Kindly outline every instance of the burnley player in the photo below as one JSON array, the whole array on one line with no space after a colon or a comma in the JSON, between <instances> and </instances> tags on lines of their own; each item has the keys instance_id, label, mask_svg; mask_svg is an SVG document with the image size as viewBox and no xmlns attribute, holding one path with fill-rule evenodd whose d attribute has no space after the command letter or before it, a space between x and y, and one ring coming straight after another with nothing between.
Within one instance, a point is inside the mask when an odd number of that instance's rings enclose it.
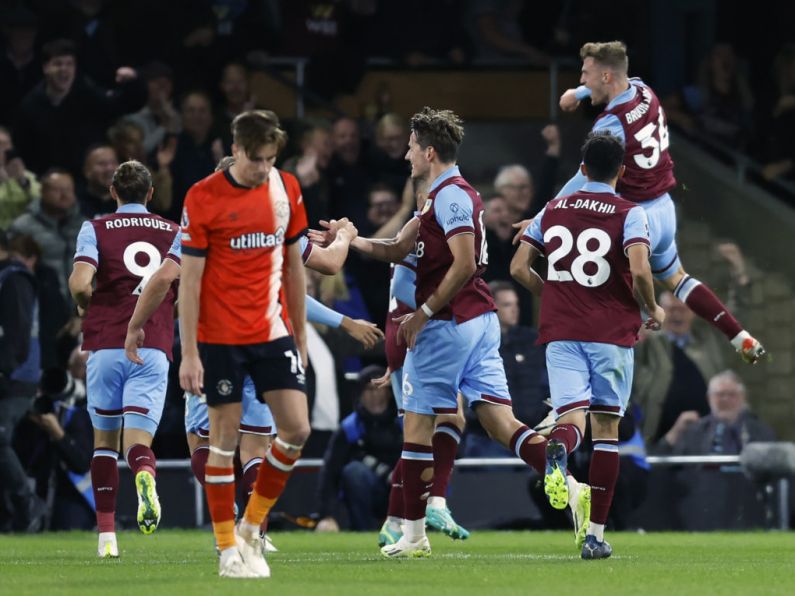
<instances>
[{"instance_id":1,"label":"burnley player","mask_svg":"<svg viewBox=\"0 0 795 596\"><path fill-rule=\"evenodd\" d=\"M574 111L582 100L589 96L593 105L607 105L596 120L592 130L608 130L625 143L625 175L618 181L617 192L624 198L639 204L646 210L650 228L651 246L651 264L654 277L694 312L722 332L746 362L755 363L765 354L763 346L744 329L717 297L706 285L686 273L679 258L676 242L676 217L675 208L669 192L675 188L674 164L669 152L670 143L666 119L661 105L653 90L637 78L628 78L628 59L625 45L621 42L587 43L581 47L580 55L583 61L579 88L566 90L559 101L563 111ZM558 198L578 191L587 180L578 172L558 194Z\"/></svg>"},{"instance_id":2,"label":"burnley player","mask_svg":"<svg viewBox=\"0 0 795 596\"><path fill-rule=\"evenodd\" d=\"M142 532L149 535L156 529L161 515L155 482L156 463L151 444L163 410L173 338L175 293L172 287L167 288L164 299L144 328L146 336L141 348L146 360L145 366L134 366L123 356L127 322L135 307L138 296L164 260L180 264L180 242L177 225L147 211L146 206L153 193L151 174L143 165L134 160L120 165L113 176L110 192L119 207L115 213L83 224L78 237L74 268L69 280L70 291L80 310L85 312L82 348L91 352L87 365L87 389L88 407L94 428L94 455L90 466L99 535L98 551L99 557L118 557L114 522L118 479L117 462L120 438L126 459L134 475L138 501L137 521Z\"/></svg>"},{"instance_id":3,"label":"burnley player","mask_svg":"<svg viewBox=\"0 0 795 596\"><path fill-rule=\"evenodd\" d=\"M220 557L219 574L226 577L269 577L270 570L263 556L259 532L261 523L282 492L310 431L304 368L306 353L305 275L299 241L308 223L297 179L272 167L287 138L274 112L259 110L239 114L232 123L234 164L196 183L186 195L182 221L183 260L179 293L182 345L181 388L195 395L205 394L209 411L209 453L205 475L205 489ZM235 481L233 459L238 440L244 376L250 375L258 398L269 404L278 432L259 471L242 520L236 529L234 521Z\"/></svg>"},{"instance_id":4,"label":"burnley player","mask_svg":"<svg viewBox=\"0 0 795 596\"><path fill-rule=\"evenodd\" d=\"M664 311L655 301L652 275L648 260L650 244L646 214L641 207L614 194L616 183L623 170L624 149L618 137L604 132L590 134L583 147L582 173L588 181L574 194L553 200L533 219L511 264L512 275L523 285L541 297L539 342L546 344L547 366L556 425L549 436L546 451L545 490L553 507L563 509L568 504L567 457L580 444L585 428L585 411L589 410L593 445L589 476L592 493L590 523L581 554L584 559L608 558L612 551L603 534L619 469L618 427L629 400L633 374L633 349L642 320L637 300L650 316L647 326L657 328L664 320ZM540 254L547 256L547 279L544 283L531 267Z\"/></svg>"}]
</instances>

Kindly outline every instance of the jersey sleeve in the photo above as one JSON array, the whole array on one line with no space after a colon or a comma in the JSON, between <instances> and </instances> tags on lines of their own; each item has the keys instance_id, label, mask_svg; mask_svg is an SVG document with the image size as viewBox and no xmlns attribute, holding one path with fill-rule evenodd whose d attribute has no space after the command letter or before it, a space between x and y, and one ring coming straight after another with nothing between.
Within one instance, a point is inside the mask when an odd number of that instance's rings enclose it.
<instances>
[{"instance_id":1,"label":"jersey sleeve","mask_svg":"<svg viewBox=\"0 0 795 596\"><path fill-rule=\"evenodd\" d=\"M592 130L595 132L606 131L620 139L624 144L626 141L624 130L618 117L613 114L608 114L595 122Z\"/></svg>"},{"instance_id":2,"label":"jersey sleeve","mask_svg":"<svg viewBox=\"0 0 795 596\"><path fill-rule=\"evenodd\" d=\"M442 189L436 196L434 200L434 211L437 222L443 230L447 239L462 233L474 233L473 204L468 194L458 186L451 185Z\"/></svg>"},{"instance_id":3,"label":"jersey sleeve","mask_svg":"<svg viewBox=\"0 0 795 596\"><path fill-rule=\"evenodd\" d=\"M168 251L165 257L172 260L178 264L181 264L181 245L182 235L181 231L177 231L171 246Z\"/></svg>"},{"instance_id":4,"label":"jersey sleeve","mask_svg":"<svg viewBox=\"0 0 795 596\"><path fill-rule=\"evenodd\" d=\"M404 260L403 262L396 264L393 271L392 286L393 297L411 308L416 308L416 269L414 268Z\"/></svg>"},{"instance_id":5,"label":"jersey sleeve","mask_svg":"<svg viewBox=\"0 0 795 596\"><path fill-rule=\"evenodd\" d=\"M545 254L545 248L541 226L542 220L546 210L546 205L535 217L525 231L520 240L538 249L541 254Z\"/></svg>"},{"instance_id":6,"label":"jersey sleeve","mask_svg":"<svg viewBox=\"0 0 795 596\"><path fill-rule=\"evenodd\" d=\"M180 238L181 242L181 251L188 256L205 257L207 252L208 244L208 233L205 219L206 215L205 211L202 207L202 199L201 192L195 185L187 192L182 213Z\"/></svg>"},{"instance_id":7,"label":"jersey sleeve","mask_svg":"<svg viewBox=\"0 0 795 596\"><path fill-rule=\"evenodd\" d=\"M575 90L575 96L578 101L581 101L591 96L591 90L584 85L579 85Z\"/></svg>"},{"instance_id":8,"label":"jersey sleeve","mask_svg":"<svg viewBox=\"0 0 795 596\"><path fill-rule=\"evenodd\" d=\"M290 220L285 235L285 240L286 244L291 244L299 240L305 233L308 226L306 211L299 183L295 176L286 172L281 172L290 202L291 211Z\"/></svg>"},{"instance_id":9,"label":"jersey sleeve","mask_svg":"<svg viewBox=\"0 0 795 596\"><path fill-rule=\"evenodd\" d=\"M299 244L302 257L302 261L305 265L307 263L312 253L313 249L313 244L309 240L305 233L299 239Z\"/></svg>"},{"instance_id":10,"label":"jersey sleeve","mask_svg":"<svg viewBox=\"0 0 795 596\"><path fill-rule=\"evenodd\" d=\"M325 325L334 328L340 327L344 316L324 305L312 297L308 295L306 297L306 312L307 320L311 322Z\"/></svg>"},{"instance_id":11,"label":"jersey sleeve","mask_svg":"<svg viewBox=\"0 0 795 596\"><path fill-rule=\"evenodd\" d=\"M76 251L74 257L74 262L84 262L92 266L96 269L99 261L98 248L95 228L90 221L86 221L82 225L76 240Z\"/></svg>"},{"instance_id":12,"label":"jersey sleeve","mask_svg":"<svg viewBox=\"0 0 795 596\"><path fill-rule=\"evenodd\" d=\"M649 226L645 210L642 207L638 206L632 208L627 214L624 222L623 237L623 248L625 255L629 247L638 244L643 244L648 248L650 245Z\"/></svg>"}]
</instances>

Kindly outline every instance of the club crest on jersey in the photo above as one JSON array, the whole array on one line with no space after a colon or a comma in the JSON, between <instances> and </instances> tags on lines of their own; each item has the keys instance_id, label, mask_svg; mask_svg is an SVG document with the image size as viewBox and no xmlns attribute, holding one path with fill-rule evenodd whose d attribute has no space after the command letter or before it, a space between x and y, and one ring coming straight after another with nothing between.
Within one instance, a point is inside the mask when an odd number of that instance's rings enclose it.
<instances>
[{"instance_id":1,"label":"club crest on jersey","mask_svg":"<svg viewBox=\"0 0 795 596\"><path fill-rule=\"evenodd\" d=\"M223 396L227 396L231 395L233 387L232 382L226 379L221 379L217 384L217 391L219 395Z\"/></svg>"},{"instance_id":2,"label":"club crest on jersey","mask_svg":"<svg viewBox=\"0 0 795 596\"><path fill-rule=\"evenodd\" d=\"M428 212L432 205L432 199L428 198L425 203L421 212L421 214L426 214L424 213Z\"/></svg>"},{"instance_id":3,"label":"club crest on jersey","mask_svg":"<svg viewBox=\"0 0 795 596\"><path fill-rule=\"evenodd\" d=\"M284 227L279 227L275 234L268 234L261 232L256 232L244 234L238 236L230 239L230 245L233 250L243 250L265 248L273 248L277 246L281 246L284 242Z\"/></svg>"},{"instance_id":4,"label":"club crest on jersey","mask_svg":"<svg viewBox=\"0 0 795 596\"><path fill-rule=\"evenodd\" d=\"M285 218L289 216L290 209L288 201L282 200L277 202L276 207L276 213L279 218Z\"/></svg>"}]
</instances>

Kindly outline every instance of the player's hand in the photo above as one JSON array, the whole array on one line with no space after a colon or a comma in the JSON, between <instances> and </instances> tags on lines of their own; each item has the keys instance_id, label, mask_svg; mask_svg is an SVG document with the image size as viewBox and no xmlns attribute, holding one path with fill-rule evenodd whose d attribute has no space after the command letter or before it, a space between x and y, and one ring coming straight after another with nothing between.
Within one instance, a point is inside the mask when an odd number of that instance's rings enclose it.
<instances>
[{"instance_id":1,"label":"player's hand","mask_svg":"<svg viewBox=\"0 0 795 596\"><path fill-rule=\"evenodd\" d=\"M650 315L644 325L645 328L654 331L660 330L665 319L665 313L664 309L660 305L656 305L655 311Z\"/></svg>"},{"instance_id":2,"label":"player's hand","mask_svg":"<svg viewBox=\"0 0 795 596\"><path fill-rule=\"evenodd\" d=\"M184 355L180 366L179 373L180 386L184 390L200 397L203 393L203 378L204 372L202 362L197 353L192 355Z\"/></svg>"},{"instance_id":3,"label":"player's hand","mask_svg":"<svg viewBox=\"0 0 795 596\"><path fill-rule=\"evenodd\" d=\"M518 231L515 235L512 240L512 245L518 245L527 228L528 228L534 219L526 219L512 225L513 229L518 229Z\"/></svg>"},{"instance_id":4,"label":"player's hand","mask_svg":"<svg viewBox=\"0 0 795 596\"><path fill-rule=\"evenodd\" d=\"M346 316L343 319L341 326L350 336L361 343L367 349L374 347L384 336L383 332L373 323L360 319L354 320Z\"/></svg>"},{"instance_id":5,"label":"player's hand","mask_svg":"<svg viewBox=\"0 0 795 596\"><path fill-rule=\"evenodd\" d=\"M580 103L580 102L576 97L576 89L567 89L561 96L559 101L559 105L562 111L567 112L572 112L576 110Z\"/></svg>"},{"instance_id":6,"label":"player's hand","mask_svg":"<svg viewBox=\"0 0 795 596\"><path fill-rule=\"evenodd\" d=\"M318 522L315 528L315 532L333 532L335 533L340 531L339 525L336 520L332 517L325 517Z\"/></svg>"},{"instance_id":7,"label":"player's hand","mask_svg":"<svg viewBox=\"0 0 795 596\"><path fill-rule=\"evenodd\" d=\"M397 334L397 341L400 346L404 341L410 351L415 345L417 337L424 327L428 320L427 316L420 308L413 313L410 313L394 319L393 320L400 323Z\"/></svg>"},{"instance_id":8,"label":"player's hand","mask_svg":"<svg viewBox=\"0 0 795 596\"><path fill-rule=\"evenodd\" d=\"M344 218L345 222L345 225L339 227L337 233L339 234L341 233L348 237L349 240L352 241L358 236L358 230L353 223Z\"/></svg>"},{"instance_id":9,"label":"player's hand","mask_svg":"<svg viewBox=\"0 0 795 596\"><path fill-rule=\"evenodd\" d=\"M143 329L139 329L135 330L129 328L125 340L124 347L126 357L132 362L141 366L144 362L138 353L138 348L144 347L145 333Z\"/></svg>"},{"instance_id":10,"label":"player's hand","mask_svg":"<svg viewBox=\"0 0 795 596\"><path fill-rule=\"evenodd\" d=\"M386 371L382 377L371 379L371 384L377 388L384 388L390 386L391 382L391 377L392 371L388 367Z\"/></svg>"}]
</instances>

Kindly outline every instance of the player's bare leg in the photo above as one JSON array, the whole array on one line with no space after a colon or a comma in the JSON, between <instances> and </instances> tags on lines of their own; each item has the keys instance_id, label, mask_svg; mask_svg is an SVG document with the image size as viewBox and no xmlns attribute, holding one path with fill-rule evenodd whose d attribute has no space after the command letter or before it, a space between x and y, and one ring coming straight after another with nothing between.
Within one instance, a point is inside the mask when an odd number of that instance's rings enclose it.
<instances>
[{"instance_id":1,"label":"player's bare leg","mask_svg":"<svg viewBox=\"0 0 795 596\"><path fill-rule=\"evenodd\" d=\"M242 474L240 490L240 495L247 502L253 490L260 466L272 444L273 435L264 435L247 432L240 432L239 453L242 466ZM268 516L266 515L260 527L260 533L263 543L266 552L278 552L267 535Z\"/></svg>"},{"instance_id":2,"label":"player's bare leg","mask_svg":"<svg viewBox=\"0 0 795 596\"><path fill-rule=\"evenodd\" d=\"M208 406L210 432L209 441L210 445L205 474L205 490L217 547L220 552L219 575L226 577L258 577L256 571L251 569L243 560L236 541L234 523L235 482L233 460L238 440L238 432L242 408L241 402L235 402Z\"/></svg>"},{"instance_id":3,"label":"player's bare leg","mask_svg":"<svg viewBox=\"0 0 795 596\"><path fill-rule=\"evenodd\" d=\"M306 395L301 391L290 389L265 392L264 397L270 407L278 430L277 435L259 468L255 483L244 514L237 531L238 546L247 565L258 573L259 577L267 577L271 574L263 555L263 549L260 536L260 526L281 494L304 445L310 434L310 430Z\"/></svg>"},{"instance_id":4,"label":"player's bare leg","mask_svg":"<svg viewBox=\"0 0 795 596\"><path fill-rule=\"evenodd\" d=\"M679 268L673 275L662 280L656 280L670 291L696 314L722 332L745 361L752 364L757 362L765 354L765 350L761 343L742 327L732 314L708 286L687 274L683 268Z\"/></svg>"},{"instance_id":5,"label":"player's bare leg","mask_svg":"<svg viewBox=\"0 0 795 596\"><path fill-rule=\"evenodd\" d=\"M101 430L94 428L94 452L91 463L91 478L96 507L96 516L98 532L98 557L103 558L115 558L119 556L115 530L115 512L119 478L117 462L120 446L121 429L113 430Z\"/></svg>"},{"instance_id":6,"label":"player's bare leg","mask_svg":"<svg viewBox=\"0 0 795 596\"><path fill-rule=\"evenodd\" d=\"M597 559L608 558L612 553L612 548L604 539L604 530L613 496L614 489L619 472L618 429L620 417L615 415L591 413L590 417L593 441L593 453L590 466L589 481L593 488L590 521L581 554L583 559Z\"/></svg>"},{"instance_id":7,"label":"player's bare leg","mask_svg":"<svg viewBox=\"0 0 795 596\"><path fill-rule=\"evenodd\" d=\"M381 551L384 556L392 558L405 558L428 557L431 552L430 544L425 533L425 514L426 502L429 495L434 473L433 460L432 437L434 430L434 416L406 411L404 417L404 443L400 463L402 467L403 481L404 518L403 535L396 543L384 546Z\"/></svg>"},{"instance_id":8,"label":"player's bare leg","mask_svg":"<svg viewBox=\"0 0 795 596\"><path fill-rule=\"evenodd\" d=\"M161 509L156 489L156 460L151 448L153 435L147 431L139 428L125 426L123 437L123 453L133 475L138 499L137 522L141 531L145 534L150 534L155 531L161 518Z\"/></svg>"},{"instance_id":9,"label":"player's bare leg","mask_svg":"<svg viewBox=\"0 0 795 596\"><path fill-rule=\"evenodd\" d=\"M458 398L458 411L454 414L443 414L436 417L432 443L434 463L434 472L433 481L426 507L426 524L444 533L454 539L467 539L471 533L454 521L446 501L446 495L458 448L466 423L464 415L461 394Z\"/></svg>"}]
</instances>

